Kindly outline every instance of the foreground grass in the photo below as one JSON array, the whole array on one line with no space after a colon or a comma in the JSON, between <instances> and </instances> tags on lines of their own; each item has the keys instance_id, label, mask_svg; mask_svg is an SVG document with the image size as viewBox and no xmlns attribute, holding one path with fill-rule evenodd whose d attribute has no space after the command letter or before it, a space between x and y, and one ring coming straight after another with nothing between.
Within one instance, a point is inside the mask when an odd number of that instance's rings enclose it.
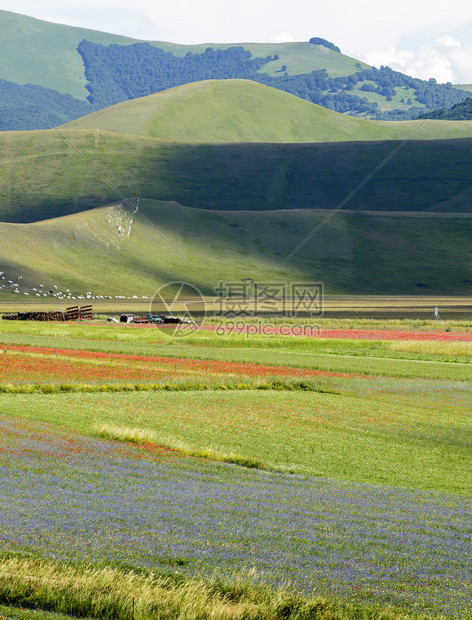
<instances>
[{"instance_id":1,"label":"foreground grass","mask_svg":"<svg viewBox=\"0 0 472 620\"><path fill-rule=\"evenodd\" d=\"M89 566L82 567L66 566L38 560L13 558L0 562L0 601L11 606L32 607L60 613L107 619L128 620L168 619L261 620L291 619L296 620L399 620L409 618L427 618L432 616L410 614L392 609L370 608L353 604L342 605L319 596L304 596L289 589L273 590L257 584L248 577L244 578L238 577L228 580L215 579L206 581L199 579L122 570L109 567L100 568ZM42 617L26 613L15 617Z\"/></svg>"},{"instance_id":2,"label":"foreground grass","mask_svg":"<svg viewBox=\"0 0 472 620\"><path fill-rule=\"evenodd\" d=\"M39 339L46 347L51 336L68 348L138 351L156 354L156 349L177 357L234 356L239 360L259 359L280 365L285 357L300 363L304 358L309 364L328 363L334 367L371 368L386 372L386 378L327 377L310 381L310 392L294 381L266 382L269 389L235 383L231 386L174 385L142 395L134 384L129 386L130 392L112 392L125 386L100 386L110 392L81 391L84 385L23 386L24 393L14 393L19 388L5 389L0 400L0 415L35 419L45 423L44 434L55 432L51 423L88 435L137 444L139 453L154 454L156 445L166 446L185 454L249 467L419 490L451 495L471 496L470 449L472 438L470 428L470 343L407 343L324 341L313 339L249 338L233 336L228 339L197 335L177 344L154 340L157 331L100 327L27 326L22 334L6 334L2 337ZM98 618L244 618L265 619L395 619L413 617L390 610L370 609L364 600L361 606L347 606L286 591L254 586L254 580L202 581L100 567L69 567L9 558L0 564L0 602ZM233 475L271 477L275 480L299 480L303 487L307 478L255 472L216 465ZM422 369L430 369L430 376L465 377L461 382L398 378L406 367L421 378ZM402 587L422 594L415 576ZM21 610L10 618L36 618ZM181 459L193 465L211 466L207 463ZM348 537L349 553L355 555ZM112 342L115 333L123 340ZM128 450L132 447L108 445Z\"/></svg>"}]
</instances>

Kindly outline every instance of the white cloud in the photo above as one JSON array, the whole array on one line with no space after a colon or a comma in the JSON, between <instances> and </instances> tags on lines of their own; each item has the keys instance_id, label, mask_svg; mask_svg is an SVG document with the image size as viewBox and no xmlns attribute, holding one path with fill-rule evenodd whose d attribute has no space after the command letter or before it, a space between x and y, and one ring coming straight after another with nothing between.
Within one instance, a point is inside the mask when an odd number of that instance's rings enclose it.
<instances>
[{"instance_id":1,"label":"white cloud","mask_svg":"<svg viewBox=\"0 0 472 620\"><path fill-rule=\"evenodd\" d=\"M472 81L472 45L463 45L451 36L438 37L432 44L422 46L416 51L402 49L397 50L394 46L365 55L362 59L373 66L387 65L394 69L415 77L423 79L435 78L438 82L467 83Z\"/></svg>"},{"instance_id":2,"label":"white cloud","mask_svg":"<svg viewBox=\"0 0 472 620\"><path fill-rule=\"evenodd\" d=\"M272 42L276 43L291 42L297 41L296 40L292 34L288 32L282 32L280 33L274 37Z\"/></svg>"}]
</instances>

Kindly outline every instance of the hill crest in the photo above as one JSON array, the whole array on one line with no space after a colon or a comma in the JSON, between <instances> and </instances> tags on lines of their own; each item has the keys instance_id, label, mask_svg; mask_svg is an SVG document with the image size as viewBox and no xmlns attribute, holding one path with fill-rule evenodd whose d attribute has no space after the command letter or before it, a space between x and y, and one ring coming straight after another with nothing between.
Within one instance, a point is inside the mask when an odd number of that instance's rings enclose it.
<instances>
[{"instance_id":1,"label":"hill crest","mask_svg":"<svg viewBox=\"0 0 472 620\"><path fill-rule=\"evenodd\" d=\"M398 140L405 139L416 129L415 139L432 139L472 137L472 122L463 123L431 122L425 123L418 131L421 121L383 122L357 118L327 109L280 90L248 80L211 80L191 83L144 97L116 104L70 122L62 127L70 129L89 129L145 136L178 142L205 143L259 142L270 143L313 143L317 142Z\"/></svg>"}]
</instances>

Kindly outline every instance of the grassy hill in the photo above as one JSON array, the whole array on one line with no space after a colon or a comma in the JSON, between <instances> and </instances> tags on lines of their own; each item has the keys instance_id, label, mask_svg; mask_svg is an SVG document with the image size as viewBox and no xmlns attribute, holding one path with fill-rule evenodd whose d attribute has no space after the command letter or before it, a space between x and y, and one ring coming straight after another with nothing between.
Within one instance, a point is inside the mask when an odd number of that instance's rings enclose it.
<instances>
[{"instance_id":1,"label":"grassy hill","mask_svg":"<svg viewBox=\"0 0 472 620\"><path fill-rule=\"evenodd\" d=\"M219 281L236 282L248 277L260 282L296 280L323 281L329 293L451 294L470 293L470 271L472 264L472 217L466 214L460 218L434 214L374 214L341 212L336 215L316 237L281 269L280 263L306 234L322 221L327 213L313 210L257 212L218 212L186 208L174 202L142 201L140 209L166 237L173 247L137 216L133 217L118 204L60 218L31 224L0 224L2 243L2 268L7 280L23 275L20 291L31 291L38 286L68 288L76 294L91 291L95 294L152 296L160 285L176 280L190 281L208 295L214 294L213 289Z\"/></svg>"},{"instance_id":2,"label":"grassy hill","mask_svg":"<svg viewBox=\"0 0 472 620\"><path fill-rule=\"evenodd\" d=\"M77 47L80 41L85 38L105 44L127 44L136 43L133 39L86 29L56 24L11 12L0 10L0 29L2 33L0 40L0 78L20 84L32 83L66 93L80 99L86 99L88 93L85 87L86 81L82 59L77 52Z\"/></svg>"},{"instance_id":3,"label":"grassy hill","mask_svg":"<svg viewBox=\"0 0 472 620\"><path fill-rule=\"evenodd\" d=\"M1 268L7 281L22 275L23 292L30 292L41 283L50 288L55 284L79 294L92 290L95 294L152 296L159 285L175 280L189 281L209 295L220 280L237 282L247 277L260 281L323 280L329 293L426 294L470 294L472 212L470 171L472 164L472 140L419 140L406 143L387 165L283 268L279 263L400 143L393 141L304 144L236 143L206 145L174 143L147 137L93 130L62 129L66 142L54 131L1 133L1 198L0 202ZM116 200L117 192L141 198L141 210L170 243L138 217L117 206L101 207Z\"/></svg>"},{"instance_id":4,"label":"grassy hill","mask_svg":"<svg viewBox=\"0 0 472 620\"><path fill-rule=\"evenodd\" d=\"M188 84L149 96L121 103L101 110L66 124L65 128L84 129L95 129L161 138L181 142L213 143L218 142L332 142L337 141L406 139L421 123L417 121L386 122L365 120L334 112L274 88L246 80L214 80ZM428 139L472 137L472 122L425 122L415 135L415 139Z\"/></svg>"},{"instance_id":5,"label":"grassy hill","mask_svg":"<svg viewBox=\"0 0 472 620\"><path fill-rule=\"evenodd\" d=\"M167 142L148 137L89 130L63 130L64 139L53 130L45 131L0 133L1 177L0 221L31 222L69 214L116 201L118 190L126 196L179 202L185 206L202 209L265 211L281 209L331 209L336 207L386 158L399 146L399 142L341 142L310 144L237 143L233 144L188 144ZM352 210L388 211L422 211L434 209L472 211L472 204L466 199L471 187L472 139L455 140L416 140L407 142L344 208Z\"/></svg>"},{"instance_id":6,"label":"grassy hill","mask_svg":"<svg viewBox=\"0 0 472 620\"><path fill-rule=\"evenodd\" d=\"M79 294L152 296L159 286L173 280L189 281L209 295L220 280L238 282L247 277L260 281L323 281L329 293L414 294L470 294L472 211L472 151L471 124L436 121L401 123L371 122L338 114L262 85L238 81L196 83L101 111L59 130L0 132L0 219L2 284L21 275L22 292L30 293L41 283L50 288L55 284ZM288 264L279 266L289 253L383 161L387 163ZM116 205L117 195L141 198L140 209L156 228ZM0 289L0 297L19 297L9 287ZM414 141L400 142L418 126ZM456 135L468 136L461 139L448 139Z\"/></svg>"}]
</instances>

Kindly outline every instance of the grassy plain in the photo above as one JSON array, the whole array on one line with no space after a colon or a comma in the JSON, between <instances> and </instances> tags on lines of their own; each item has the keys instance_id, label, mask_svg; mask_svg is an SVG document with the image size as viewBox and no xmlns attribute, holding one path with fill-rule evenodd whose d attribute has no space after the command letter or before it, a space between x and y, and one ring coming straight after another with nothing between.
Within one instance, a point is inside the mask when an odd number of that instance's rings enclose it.
<instances>
[{"instance_id":1,"label":"grassy plain","mask_svg":"<svg viewBox=\"0 0 472 620\"><path fill-rule=\"evenodd\" d=\"M412 383L383 381L382 385L354 382L354 397L342 394L283 391L227 391L155 392L150 399L144 394L3 394L1 400L0 415L21 411L21 417L46 422L93 436L102 425L123 425L143 432L154 433L155 443L189 454L208 455L217 460L240 463L272 471L333 478L341 480L470 497L472 482L469 464L470 445L468 413L470 409L470 391L452 388L443 384L417 396L414 392L426 387ZM114 434L107 431L106 436L114 439ZM332 389L342 390L339 382ZM383 390L391 393L384 399ZM139 411L132 413L139 404Z\"/></svg>"},{"instance_id":2,"label":"grassy plain","mask_svg":"<svg viewBox=\"0 0 472 620\"><path fill-rule=\"evenodd\" d=\"M435 330L439 327L446 331L469 331L472 314L472 298L467 296L397 296L325 295L323 305L324 311L322 317L312 317L304 316L302 322L306 321L315 328L349 328L376 329L380 327L384 329ZM117 317L124 312L144 316L152 309L152 299L127 299L93 300L96 318L105 321L108 315ZM215 297L203 297L204 301L194 298L172 304L172 310L179 315L183 315L187 309L186 304L191 307L197 320L202 320L206 313L205 321L212 325L218 324L220 320L217 313L221 311L219 299ZM56 300L32 301L16 296L12 299L0 298L0 313L16 313L22 311L44 310L59 311L61 304ZM268 317L272 324L285 323L300 323L299 319L283 318L261 314L261 318L245 317L243 325L258 323L262 319L261 326ZM431 318L435 306L439 306L444 316L439 324ZM238 328L238 318L225 320L233 323L235 332Z\"/></svg>"},{"instance_id":3,"label":"grassy plain","mask_svg":"<svg viewBox=\"0 0 472 620\"><path fill-rule=\"evenodd\" d=\"M155 433L165 442L182 441L193 450L241 454L248 458L260 459L269 468L287 468L302 473L331 476L401 486L407 478L415 488L467 493L471 482L460 446L467 452L467 412L470 405L469 379L471 375L472 347L471 342L397 342L231 334L223 336L204 331L180 338L169 338L159 330L108 325L94 326L3 323L0 338L2 344L45 347L49 350L31 353L39 364L41 356L57 362L57 355L69 362L74 359L67 351L94 351L101 353L144 356L141 365L161 358L162 374L156 366L156 380L178 387L183 391L157 392L141 408L135 425ZM96 425L114 423L114 411L129 411L140 396L135 394L98 394L3 394L1 408L3 414L18 406L23 416L67 426L90 434ZM278 390L252 390L262 378L271 376L264 368L273 366L275 379L279 367L291 369L291 382L281 383ZM409 475L403 480L394 469L377 468L375 451L386 452ZM97 386L107 382L99 373L100 367L131 365L132 361L102 357L96 360ZM213 376L221 383L226 378L232 384L242 381L242 389L228 392L211 390ZM359 452L359 441L353 441L353 428L361 444L368 438L374 448L373 454ZM141 381L138 364L123 382L127 385ZM186 383L193 378L209 386L197 394ZM191 367L182 375L180 369L185 360L202 360L202 367ZM297 391L299 383L309 383L316 392ZM235 421L244 432L234 436ZM357 466L359 456L368 460L362 467ZM5 350L4 356L15 355L15 351ZM85 360L77 359L78 370ZM437 442L445 444L436 452ZM74 381L66 376L61 382ZM403 411L408 402L408 415ZM310 371L320 371L314 377Z\"/></svg>"},{"instance_id":4,"label":"grassy plain","mask_svg":"<svg viewBox=\"0 0 472 620\"><path fill-rule=\"evenodd\" d=\"M109 617L112 606L117 617L128 618L131 603L137 618L161 617L163 606L173 610L168 617L187 617L198 603L201 618L274 618L283 605L286 618L390 618L457 613L466 618L463 554L450 555L448 527L453 528L459 548L466 544L472 481L469 469L472 342L457 341L381 340L382 328L462 336L471 322L446 323L358 321L356 326L378 330L378 340L284 336L258 336L233 332L223 336L207 330L173 339L159 329L117 325L0 323L1 384L26 387L44 371L43 383L51 386L80 381L80 370L95 366L98 380L88 380L82 392L3 393L0 400L2 435L1 464L10 477L13 458L23 479L13 492L2 534L10 540L10 520L21 514L23 538L16 536L15 552L0 562L0 594L3 601L76 614ZM151 372L164 364L170 372L146 380L168 382L169 390L128 391L141 369ZM83 596L77 599L75 583L87 584L91 569L96 583L109 579L108 597L97 596L92 585L81 585ZM36 374L5 376L9 361L36 363ZM74 365L78 378L47 375L59 363ZM289 368L293 376L271 383L261 371L269 366L275 379L281 367ZM142 580L147 594L140 595L137 581L132 595L124 594L128 580ZM149 492L163 494L152 511L143 493L150 483ZM128 368L132 377L108 379L98 369L112 373ZM259 568L240 581L234 578L250 561ZM349 328L353 321L324 320L325 328ZM5 617L34 618L33 613L9 609ZM49 525L47 536L38 520L36 503ZM36 479L34 506L24 493ZM291 594L279 588L287 577L294 585ZM437 555L423 540L435 535ZM156 509L160 513L169 515L156 530ZM126 501L110 506L117 494L126 493ZM198 503L185 504L198 487ZM1 577L14 565L15 579ZM261 556L261 544L268 546L270 557ZM191 374L179 375L178 366L184 365ZM204 545L198 528L208 528ZM234 497L244 492L235 513ZM122 568L107 569L113 558ZM219 389L212 388L212 376L218 377ZM112 383L116 392L99 392ZM79 529L71 532L71 517ZM326 568L313 572L314 564Z\"/></svg>"}]
</instances>

